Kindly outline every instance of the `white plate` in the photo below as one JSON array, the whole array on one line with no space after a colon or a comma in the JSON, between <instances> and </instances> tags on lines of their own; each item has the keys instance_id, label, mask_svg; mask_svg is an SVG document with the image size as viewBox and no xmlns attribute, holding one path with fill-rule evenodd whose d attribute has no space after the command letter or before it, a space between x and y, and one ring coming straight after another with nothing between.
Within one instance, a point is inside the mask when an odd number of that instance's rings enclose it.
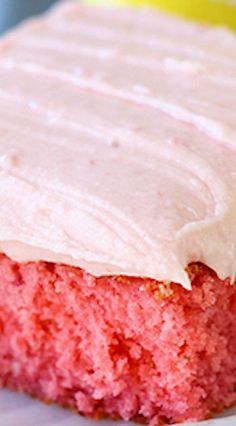
<instances>
[{"instance_id":1,"label":"white plate","mask_svg":"<svg viewBox=\"0 0 236 426\"><path fill-rule=\"evenodd\" d=\"M55 406L47 406L37 401L25 396L17 394L4 390L0 390L0 426L131 426L131 423L127 423L122 421L118 422L108 421L96 421L88 420L72 413L68 410L62 409ZM226 412L218 418L210 421L191 424L191 426L236 426L236 408Z\"/></svg>"}]
</instances>

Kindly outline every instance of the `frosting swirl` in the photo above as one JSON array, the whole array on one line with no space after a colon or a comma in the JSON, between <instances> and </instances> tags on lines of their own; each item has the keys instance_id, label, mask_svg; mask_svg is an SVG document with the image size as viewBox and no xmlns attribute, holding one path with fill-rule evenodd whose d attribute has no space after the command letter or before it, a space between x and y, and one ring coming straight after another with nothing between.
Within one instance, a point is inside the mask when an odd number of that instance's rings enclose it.
<instances>
[{"instance_id":1,"label":"frosting swirl","mask_svg":"<svg viewBox=\"0 0 236 426\"><path fill-rule=\"evenodd\" d=\"M90 8L69 0L44 17L31 21L5 37L0 45L0 249L17 261L42 260L61 262L79 266L96 275L120 274L151 277L160 280L176 281L189 289L190 285L185 268L190 261L201 261L213 268L222 278L235 276L236 267L236 36L224 29L213 29L189 23L148 10Z\"/></svg>"}]
</instances>

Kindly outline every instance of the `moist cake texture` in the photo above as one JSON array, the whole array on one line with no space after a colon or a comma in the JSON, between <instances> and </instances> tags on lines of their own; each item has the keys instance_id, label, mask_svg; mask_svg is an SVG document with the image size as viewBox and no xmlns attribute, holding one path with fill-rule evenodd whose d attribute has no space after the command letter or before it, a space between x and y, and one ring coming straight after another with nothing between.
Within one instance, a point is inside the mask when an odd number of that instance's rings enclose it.
<instances>
[{"instance_id":1,"label":"moist cake texture","mask_svg":"<svg viewBox=\"0 0 236 426\"><path fill-rule=\"evenodd\" d=\"M73 1L67 1L44 17L31 21L4 37L0 45L0 385L28 393L46 402L57 402L88 416L133 419L154 425L204 419L236 403L236 289L235 284L236 260L236 36L225 29L215 29L182 21L148 10L90 8Z\"/></svg>"},{"instance_id":2,"label":"moist cake texture","mask_svg":"<svg viewBox=\"0 0 236 426\"><path fill-rule=\"evenodd\" d=\"M24 391L47 402L56 401L62 405L68 406L88 416L100 418L108 416L112 418L135 419L155 426L172 423L203 419L233 404L236 399L236 286L231 286L229 280L222 282L209 268L196 264L190 266L189 271L192 287L191 292L175 284L165 285L149 279L121 277L109 277L95 278L78 268L56 264L38 263L34 262L20 265L1 255L0 263L0 384L16 390Z\"/></svg>"}]
</instances>

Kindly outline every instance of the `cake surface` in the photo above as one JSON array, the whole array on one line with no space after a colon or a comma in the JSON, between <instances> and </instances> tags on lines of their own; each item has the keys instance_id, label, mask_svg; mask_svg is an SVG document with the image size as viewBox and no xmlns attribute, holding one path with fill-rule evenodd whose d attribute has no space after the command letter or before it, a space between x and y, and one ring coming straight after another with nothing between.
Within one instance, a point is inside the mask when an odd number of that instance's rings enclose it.
<instances>
[{"instance_id":1,"label":"cake surface","mask_svg":"<svg viewBox=\"0 0 236 426\"><path fill-rule=\"evenodd\" d=\"M87 416L135 419L154 426L207 418L236 402L236 289L235 285L236 260L236 36L224 29L214 29L189 23L148 10L90 8L73 1L66 1L42 18L30 21L3 38L0 46L0 385L28 393L35 397L70 407Z\"/></svg>"},{"instance_id":2,"label":"cake surface","mask_svg":"<svg viewBox=\"0 0 236 426\"><path fill-rule=\"evenodd\" d=\"M188 263L200 261L214 269L222 279L235 274L236 214L235 174L236 166L235 144L236 132L236 61L236 37L226 30L209 28L167 17L149 10L90 8L69 1L41 19L32 21L5 37L0 44L0 127L1 134L0 157L1 168L0 185L0 244L3 252L18 261L43 260L73 264L97 275L124 274L178 282L188 288L190 284L185 269Z\"/></svg>"}]
</instances>

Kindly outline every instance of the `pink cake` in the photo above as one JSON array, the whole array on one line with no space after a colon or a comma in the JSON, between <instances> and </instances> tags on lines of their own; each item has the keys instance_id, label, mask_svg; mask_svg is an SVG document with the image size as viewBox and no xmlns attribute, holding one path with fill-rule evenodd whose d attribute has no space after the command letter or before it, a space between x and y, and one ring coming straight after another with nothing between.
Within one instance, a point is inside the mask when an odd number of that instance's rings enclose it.
<instances>
[{"instance_id":1,"label":"pink cake","mask_svg":"<svg viewBox=\"0 0 236 426\"><path fill-rule=\"evenodd\" d=\"M46 402L56 402L87 416L132 419L155 426L204 419L236 403L236 220L236 36L224 29L214 29L178 20L150 10L91 8L79 5L76 1L66 1L46 16L29 22L3 38L0 44L0 348L0 382L2 386L27 393Z\"/></svg>"},{"instance_id":2,"label":"pink cake","mask_svg":"<svg viewBox=\"0 0 236 426\"><path fill-rule=\"evenodd\" d=\"M85 415L100 418L106 416L113 418L134 419L155 425L207 418L216 412L232 405L236 400L236 287L231 285L228 280L222 281L208 268L196 263L188 267L193 289L189 292L175 284L166 285L150 279L119 277L95 278L78 268L43 262L19 264L2 255L0 261L0 326L1 334L0 357L0 384L15 390L24 391L46 402L55 401L64 406L70 407Z\"/></svg>"}]
</instances>

